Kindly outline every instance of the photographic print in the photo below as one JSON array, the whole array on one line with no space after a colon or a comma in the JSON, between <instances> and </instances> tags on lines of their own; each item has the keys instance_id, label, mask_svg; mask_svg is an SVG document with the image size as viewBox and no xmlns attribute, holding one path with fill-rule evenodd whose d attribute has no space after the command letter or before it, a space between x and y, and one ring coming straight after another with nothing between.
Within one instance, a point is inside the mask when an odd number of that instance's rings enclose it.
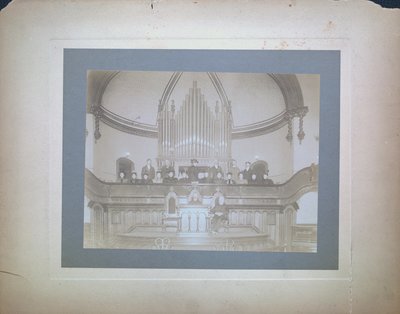
<instances>
[{"instance_id":1,"label":"photographic print","mask_svg":"<svg viewBox=\"0 0 400 314\"><path fill-rule=\"evenodd\" d=\"M118 71L87 70L87 84L84 203L84 248L217 251L276 252L296 252L317 253L320 103L320 74L295 74L212 72Z\"/></svg>"}]
</instances>

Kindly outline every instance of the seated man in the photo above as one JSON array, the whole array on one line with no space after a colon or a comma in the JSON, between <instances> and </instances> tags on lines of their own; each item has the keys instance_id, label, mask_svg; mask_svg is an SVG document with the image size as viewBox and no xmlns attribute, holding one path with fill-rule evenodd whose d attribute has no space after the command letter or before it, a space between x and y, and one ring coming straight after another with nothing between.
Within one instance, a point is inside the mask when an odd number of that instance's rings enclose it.
<instances>
[{"instance_id":1,"label":"seated man","mask_svg":"<svg viewBox=\"0 0 400 314\"><path fill-rule=\"evenodd\" d=\"M177 183L178 181L176 177L173 175L175 175L173 170L169 171L168 175L164 180L163 178L163 183L172 184Z\"/></svg>"},{"instance_id":2,"label":"seated man","mask_svg":"<svg viewBox=\"0 0 400 314\"><path fill-rule=\"evenodd\" d=\"M142 182L140 182L141 180L137 178L137 174L136 172L132 172L131 175L130 183L135 184L139 184Z\"/></svg>"},{"instance_id":3,"label":"seated man","mask_svg":"<svg viewBox=\"0 0 400 314\"><path fill-rule=\"evenodd\" d=\"M236 184L235 180L233 180L232 175L232 173L230 172L228 172L226 181L224 182L229 185Z\"/></svg>"}]
</instances>

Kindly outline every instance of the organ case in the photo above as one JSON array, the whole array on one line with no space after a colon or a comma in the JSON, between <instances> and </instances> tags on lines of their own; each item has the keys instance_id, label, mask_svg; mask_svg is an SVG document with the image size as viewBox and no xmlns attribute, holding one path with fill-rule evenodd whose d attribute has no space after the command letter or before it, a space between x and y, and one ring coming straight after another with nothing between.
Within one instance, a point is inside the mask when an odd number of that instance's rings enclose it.
<instances>
[{"instance_id":1,"label":"organ case","mask_svg":"<svg viewBox=\"0 0 400 314\"><path fill-rule=\"evenodd\" d=\"M179 165L189 164L191 159L196 158L200 164L210 164L213 160L217 160L225 165L231 158L232 115L230 102L221 104L217 101L211 109L195 80L180 108L176 110L174 101L164 103L160 103L159 108L157 121L158 127L158 162L161 163L167 159Z\"/></svg>"}]
</instances>

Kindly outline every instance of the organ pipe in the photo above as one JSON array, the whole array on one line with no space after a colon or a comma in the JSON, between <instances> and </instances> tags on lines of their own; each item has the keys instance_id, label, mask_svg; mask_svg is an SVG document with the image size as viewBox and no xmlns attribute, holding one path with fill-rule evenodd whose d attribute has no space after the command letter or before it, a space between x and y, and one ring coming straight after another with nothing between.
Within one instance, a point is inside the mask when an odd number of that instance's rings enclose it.
<instances>
[{"instance_id":1,"label":"organ pipe","mask_svg":"<svg viewBox=\"0 0 400 314\"><path fill-rule=\"evenodd\" d=\"M226 161L230 158L232 121L230 113L230 107L225 103L218 104L218 101L213 109L209 107L205 98L196 82L193 82L193 87L189 89L189 92L184 99L180 108L175 108L173 101L171 106L165 102L159 111L157 120L159 133L158 147L159 149L159 158L163 159L178 160L188 162L193 158L203 158L210 161L216 157Z\"/></svg>"}]
</instances>

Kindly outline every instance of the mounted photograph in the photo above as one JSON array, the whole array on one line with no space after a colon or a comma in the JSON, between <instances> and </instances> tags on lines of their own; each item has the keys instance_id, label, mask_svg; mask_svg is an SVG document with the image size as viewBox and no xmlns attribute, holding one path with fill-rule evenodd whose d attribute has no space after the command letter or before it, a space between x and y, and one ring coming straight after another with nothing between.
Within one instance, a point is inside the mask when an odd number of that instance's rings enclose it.
<instances>
[{"instance_id":1,"label":"mounted photograph","mask_svg":"<svg viewBox=\"0 0 400 314\"><path fill-rule=\"evenodd\" d=\"M317 253L320 104L320 74L295 74L207 72L121 71L87 70L87 97L86 116L84 218L84 248L164 250L276 252L296 252Z\"/></svg>"}]
</instances>

